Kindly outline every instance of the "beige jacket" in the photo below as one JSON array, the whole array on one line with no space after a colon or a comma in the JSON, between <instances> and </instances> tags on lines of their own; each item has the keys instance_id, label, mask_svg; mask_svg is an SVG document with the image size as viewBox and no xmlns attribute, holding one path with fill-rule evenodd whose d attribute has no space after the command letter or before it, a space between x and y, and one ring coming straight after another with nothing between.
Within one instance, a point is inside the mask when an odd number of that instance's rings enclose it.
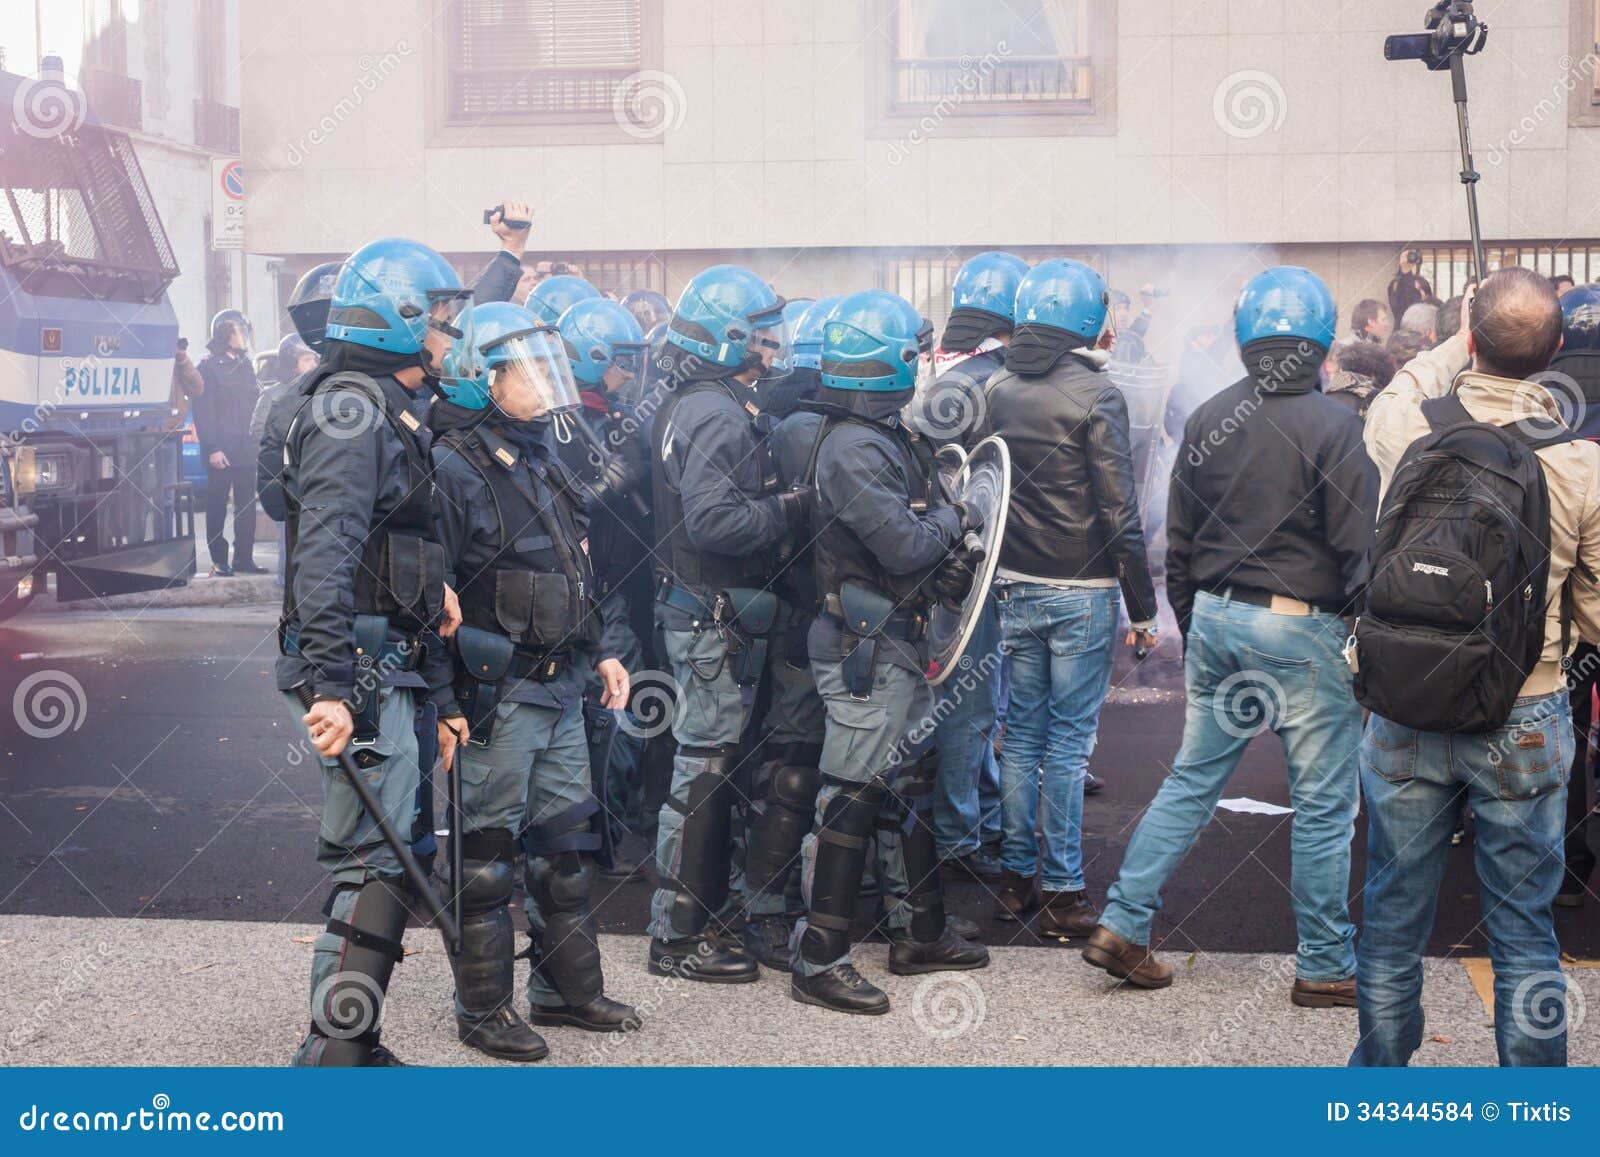
<instances>
[{"instance_id":1,"label":"beige jacket","mask_svg":"<svg viewBox=\"0 0 1600 1157\"><path fill-rule=\"evenodd\" d=\"M1551 508L1551 560L1544 648L1541 662L1519 692L1522 696L1547 694L1560 687L1561 588L1570 578L1573 603L1572 638L1600 644L1600 474L1600 443L1577 441L1538 451L1546 477ZM1365 447L1380 473L1380 493L1385 492L1403 453L1414 440L1430 432L1419 406L1423 400L1449 393L1453 384L1461 403L1477 421L1506 426L1543 411L1560 418L1554 400L1544 388L1532 383L1471 372L1465 332L1413 358L1372 402L1365 423Z\"/></svg>"}]
</instances>

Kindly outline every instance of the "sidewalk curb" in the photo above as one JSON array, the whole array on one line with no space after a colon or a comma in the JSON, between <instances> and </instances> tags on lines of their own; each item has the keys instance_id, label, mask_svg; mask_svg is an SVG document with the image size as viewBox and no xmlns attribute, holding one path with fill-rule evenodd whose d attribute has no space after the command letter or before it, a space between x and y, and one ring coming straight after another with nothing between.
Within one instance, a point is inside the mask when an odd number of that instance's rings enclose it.
<instances>
[{"instance_id":1,"label":"sidewalk curb","mask_svg":"<svg viewBox=\"0 0 1600 1157\"><path fill-rule=\"evenodd\" d=\"M110 610L141 610L161 608L279 605L284 597L276 575L238 576L217 580L201 574L185 584L161 590L114 596L101 599L91 598L62 603L52 591L39 593L32 606L34 613Z\"/></svg>"}]
</instances>

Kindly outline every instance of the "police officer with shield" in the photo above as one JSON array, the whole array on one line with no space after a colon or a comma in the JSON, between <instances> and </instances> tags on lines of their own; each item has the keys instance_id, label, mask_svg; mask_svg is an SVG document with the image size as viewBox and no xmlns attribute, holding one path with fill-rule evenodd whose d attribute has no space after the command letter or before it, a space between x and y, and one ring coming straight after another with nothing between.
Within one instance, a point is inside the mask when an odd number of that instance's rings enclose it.
<instances>
[{"instance_id":1,"label":"police officer with shield","mask_svg":"<svg viewBox=\"0 0 1600 1157\"><path fill-rule=\"evenodd\" d=\"M530 943L529 1020L611 1033L639 1027L634 1009L604 996L596 929L588 906L597 872L599 804L592 793L581 698L591 665L604 684L604 706L621 707L627 700L629 676L615 656L623 626L618 605L602 603L585 548L588 525L582 490L556 454L550 428L553 413L579 404L558 332L539 326L529 311L507 303L489 303L470 310L472 345L452 356L442 399L431 412L439 528L446 568L460 596L463 622L455 636L456 690L473 735L460 754L463 948L453 959L459 1039L494 1057L527 1062L546 1055L545 1042L512 1010L513 942L509 910L517 851L523 851Z\"/></svg>"},{"instance_id":2,"label":"police officer with shield","mask_svg":"<svg viewBox=\"0 0 1600 1157\"><path fill-rule=\"evenodd\" d=\"M378 1041L383 1002L394 966L403 958L402 935L416 898L402 881L403 849L390 845L336 761L350 756L389 825L407 828L416 809L420 773L413 722L417 694L440 706L439 748L446 767L468 731L452 696L449 658L421 645L423 635L446 624L443 554L436 535L426 431L411 412L419 389L437 384L441 359L464 334L458 317L471 297L443 256L416 242L387 238L362 247L348 259L337 278L327 322L324 361L298 385L299 407L278 437L287 542L287 574L276 681L323 761L324 797L318 856L335 884L325 909L329 922L313 947L311 1026L294 1059L301 1066L363 1066L400 1064Z\"/></svg>"},{"instance_id":3,"label":"police officer with shield","mask_svg":"<svg viewBox=\"0 0 1600 1157\"><path fill-rule=\"evenodd\" d=\"M796 532L810 507L806 489L779 489L765 469L753 417L759 412L755 392L737 378L763 366L761 349L776 349L783 301L749 269L725 265L708 268L689 281L674 312L654 379L668 396L655 416L652 437L653 504L658 530L656 611L680 700L672 731L679 744L668 798L660 814L656 859L661 885L653 898L649 966L653 973L721 983L754 981L760 968L741 945L712 924L729 897L735 769L781 601L769 588L777 548Z\"/></svg>"},{"instance_id":4,"label":"police officer with shield","mask_svg":"<svg viewBox=\"0 0 1600 1157\"><path fill-rule=\"evenodd\" d=\"M935 598L960 603L972 585L977 560L960 549L966 533L978 529L972 512L946 501L928 442L911 438L898 417L915 384L919 357L931 349L931 328L906 301L884 290L852 294L837 306L826 323L821 361L823 419L813 449L817 498L813 521L815 574L824 605L807 639L813 672L828 713L814 831L803 843L806 914L796 927L791 957L793 998L846 1013L881 1014L889 1009L888 995L860 975L851 964L849 934L870 840L876 828L879 871L892 898L887 923L901 933L891 936L890 970L898 974L980 968L988 963L987 950L948 929L930 812L937 759L925 730L933 702L925 677L927 617Z\"/></svg>"}]
</instances>

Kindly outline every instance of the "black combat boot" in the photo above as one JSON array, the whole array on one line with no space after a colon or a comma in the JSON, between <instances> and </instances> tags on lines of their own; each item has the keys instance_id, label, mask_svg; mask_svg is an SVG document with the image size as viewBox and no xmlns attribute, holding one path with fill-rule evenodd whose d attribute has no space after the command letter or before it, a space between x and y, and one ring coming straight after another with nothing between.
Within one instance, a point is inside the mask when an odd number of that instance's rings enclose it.
<instances>
[{"instance_id":1,"label":"black combat boot","mask_svg":"<svg viewBox=\"0 0 1600 1157\"><path fill-rule=\"evenodd\" d=\"M337 885L326 906L329 920L314 949L312 975L312 1024L292 1062L296 1066L327 1067L369 1067L400 1062L378 1042L386 992L395 966L404 956L402 939L412 897L399 880L371 879L360 885Z\"/></svg>"},{"instance_id":2,"label":"black combat boot","mask_svg":"<svg viewBox=\"0 0 1600 1157\"><path fill-rule=\"evenodd\" d=\"M938 753L931 751L920 759L900 788L900 795L908 811L908 824L902 845L909 888L904 902L912 912L907 935L890 943L889 968L893 974L908 975L937 971L977 969L989 964L988 948L960 937L948 926L935 837L928 818L938 763Z\"/></svg>"}]
</instances>

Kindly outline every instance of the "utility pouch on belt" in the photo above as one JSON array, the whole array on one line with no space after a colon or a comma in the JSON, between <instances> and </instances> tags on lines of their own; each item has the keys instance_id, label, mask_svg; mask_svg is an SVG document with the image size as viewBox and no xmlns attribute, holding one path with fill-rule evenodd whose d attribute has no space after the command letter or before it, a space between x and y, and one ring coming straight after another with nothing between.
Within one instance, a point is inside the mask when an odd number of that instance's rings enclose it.
<instances>
[{"instance_id":1,"label":"utility pouch on belt","mask_svg":"<svg viewBox=\"0 0 1600 1157\"><path fill-rule=\"evenodd\" d=\"M848 645L842 663L842 674L850 694L857 698L867 698L871 693L875 674L877 637L895 614L895 605L892 600L876 591L855 583L845 582L840 589L840 606L845 634L854 639L854 647Z\"/></svg>"},{"instance_id":2,"label":"utility pouch on belt","mask_svg":"<svg viewBox=\"0 0 1600 1157\"><path fill-rule=\"evenodd\" d=\"M741 645L737 652L730 650L733 677L742 686L750 686L758 681L765 667L768 649L768 637L775 626L780 603L774 592L758 588L728 588L717 600L717 617L719 622L734 629Z\"/></svg>"},{"instance_id":3,"label":"utility pouch on belt","mask_svg":"<svg viewBox=\"0 0 1600 1157\"><path fill-rule=\"evenodd\" d=\"M388 636L389 621L383 616L359 614L354 617L354 674L351 706L353 719L352 743L356 746L370 746L377 741L379 733L380 690L385 673L380 669Z\"/></svg>"},{"instance_id":4,"label":"utility pouch on belt","mask_svg":"<svg viewBox=\"0 0 1600 1157\"><path fill-rule=\"evenodd\" d=\"M365 601L408 631L431 629L436 624L443 608L444 564L443 548L439 543L411 535L391 532L375 540L376 549L365 554L357 574L357 606Z\"/></svg>"},{"instance_id":5,"label":"utility pouch on belt","mask_svg":"<svg viewBox=\"0 0 1600 1157\"><path fill-rule=\"evenodd\" d=\"M461 661L461 676L457 679L456 691L468 721L472 746L486 747L490 741L502 683L509 672L515 652L514 640L501 634L463 625L458 628L451 641Z\"/></svg>"}]
</instances>

